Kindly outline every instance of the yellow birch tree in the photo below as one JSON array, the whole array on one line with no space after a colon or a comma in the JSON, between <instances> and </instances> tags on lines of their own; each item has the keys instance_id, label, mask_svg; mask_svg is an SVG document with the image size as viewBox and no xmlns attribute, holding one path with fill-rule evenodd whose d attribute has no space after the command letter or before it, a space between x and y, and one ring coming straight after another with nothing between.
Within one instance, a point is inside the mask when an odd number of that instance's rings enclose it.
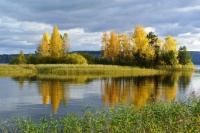
<instances>
[{"instance_id":1,"label":"yellow birch tree","mask_svg":"<svg viewBox=\"0 0 200 133\"><path fill-rule=\"evenodd\" d=\"M102 45L101 50L105 52L103 54L104 57L108 57L109 47L109 36L106 31L103 35L101 43L102 43Z\"/></svg>"},{"instance_id":2,"label":"yellow birch tree","mask_svg":"<svg viewBox=\"0 0 200 133\"><path fill-rule=\"evenodd\" d=\"M120 50L122 54L123 58L124 57L130 56L131 46L128 35L123 33L123 34L120 35Z\"/></svg>"},{"instance_id":3,"label":"yellow birch tree","mask_svg":"<svg viewBox=\"0 0 200 133\"><path fill-rule=\"evenodd\" d=\"M137 50L145 51L149 45L150 40L146 37L147 35L145 30L142 26L138 25L137 25L134 30L133 37L133 41L134 39L135 46Z\"/></svg>"},{"instance_id":4,"label":"yellow birch tree","mask_svg":"<svg viewBox=\"0 0 200 133\"><path fill-rule=\"evenodd\" d=\"M43 38L41 42L38 47L38 51L39 55L44 56L49 56L49 49L50 37L48 33L46 31L43 35Z\"/></svg>"},{"instance_id":5,"label":"yellow birch tree","mask_svg":"<svg viewBox=\"0 0 200 133\"><path fill-rule=\"evenodd\" d=\"M176 48L178 44L177 45L177 40L175 39L170 35L166 37L165 40L164 46L164 50L167 52L172 50L173 51L177 51Z\"/></svg>"},{"instance_id":6,"label":"yellow birch tree","mask_svg":"<svg viewBox=\"0 0 200 133\"><path fill-rule=\"evenodd\" d=\"M108 56L112 58L113 61L117 55L118 55L120 50L119 43L119 37L117 34L116 36L114 30L111 30L110 35L109 43L108 50L109 48Z\"/></svg>"},{"instance_id":7,"label":"yellow birch tree","mask_svg":"<svg viewBox=\"0 0 200 133\"><path fill-rule=\"evenodd\" d=\"M54 26L53 32L51 37L50 48L50 56L53 57L61 57L64 52L63 51L63 41L59 33L58 28L57 26Z\"/></svg>"}]
</instances>

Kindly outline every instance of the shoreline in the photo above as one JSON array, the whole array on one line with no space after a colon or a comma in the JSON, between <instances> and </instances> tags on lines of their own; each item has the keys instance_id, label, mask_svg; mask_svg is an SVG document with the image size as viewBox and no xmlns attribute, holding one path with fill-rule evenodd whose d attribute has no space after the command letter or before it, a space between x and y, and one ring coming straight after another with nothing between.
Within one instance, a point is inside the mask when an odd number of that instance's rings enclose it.
<instances>
[{"instance_id":1,"label":"shoreline","mask_svg":"<svg viewBox=\"0 0 200 133\"><path fill-rule=\"evenodd\" d=\"M194 65L189 65L181 66L183 65L171 66L157 66L157 69L143 68L141 68L133 66L129 66L109 65L84 65L64 64L49 64L29 65L31 64L23 65L9 65L1 64L0 67L0 76L9 76L16 75L20 76L37 75L56 75L61 76L77 75L82 75L103 76L132 76L153 75L160 74L168 72L176 72L195 71Z\"/></svg>"}]
</instances>

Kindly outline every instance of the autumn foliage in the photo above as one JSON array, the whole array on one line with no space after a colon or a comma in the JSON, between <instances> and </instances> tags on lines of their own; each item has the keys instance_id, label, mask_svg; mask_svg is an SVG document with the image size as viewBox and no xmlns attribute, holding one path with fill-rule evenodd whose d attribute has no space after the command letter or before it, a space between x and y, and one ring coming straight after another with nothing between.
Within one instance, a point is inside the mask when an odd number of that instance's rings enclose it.
<instances>
[{"instance_id":1,"label":"autumn foliage","mask_svg":"<svg viewBox=\"0 0 200 133\"><path fill-rule=\"evenodd\" d=\"M170 35L166 37L163 42L157 35L156 35L152 32L146 33L145 28L139 25L136 25L134 29L132 34L130 35L124 33L120 33L116 34L113 29L111 30L109 35L106 31L103 35L102 40L102 46L101 50L103 51L102 59L103 61L107 60L108 62L112 62L113 64L126 65L130 65L146 67L154 67L158 65L176 65L182 62L177 58L179 51L176 50L178 43L177 45L177 40L175 39ZM191 60L186 63L191 63Z\"/></svg>"},{"instance_id":2,"label":"autumn foliage","mask_svg":"<svg viewBox=\"0 0 200 133\"><path fill-rule=\"evenodd\" d=\"M94 56L82 53L83 54L77 54L79 53L73 54L69 53L70 41L68 34L66 33L62 36L59 32L58 27L54 26L51 38L47 32L44 33L36 51L37 56L33 56L30 54L27 58L22 60L22 55L23 51L20 52L20 56L10 62L13 64L56 64L60 63L69 64L109 64L122 65L137 66L151 68L156 68L156 66L169 65L173 66L178 64L185 65L192 64L190 54L186 51L186 47L177 50L177 40L170 35L162 40L153 32L146 33L145 28L137 24L131 34L127 34L119 32L117 33L113 30L111 30L110 33L104 32L101 41L102 45L101 49L102 53L101 57L94 57Z\"/></svg>"},{"instance_id":3,"label":"autumn foliage","mask_svg":"<svg viewBox=\"0 0 200 133\"><path fill-rule=\"evenodd\" d=\"M44 33L41 42L38 47L37 51L38 55L43 56L58 57L58 58L64 55L67 50L68 47L64 45L68 45L65 43L67 39L68 41L69 39L67 33L65 33L63 39L59 32L57 27L56 25L53 29L53 32L51 38L50 37L47 32Z\"/></svg>"},{"instance_id":4,"label":"autumn foliage","mask_svg":"<svg viewBox=\"0 0 200 133\"><path fill-rule=\"evenodd\" d=\"M18 57L14 58L13 59L10 63L11 64L87 64L87 59L81 55L77 53L68 53L70 45L70 40L67 33L64 33L63 37L59 32L57 26L54 26L52 36L51 34L51 38L47 32L44 33L42 38L39 44L35 55L30 54L26 57L24 56L23 51L20 51L20 53Z\"/></svg>"}]
</instances>

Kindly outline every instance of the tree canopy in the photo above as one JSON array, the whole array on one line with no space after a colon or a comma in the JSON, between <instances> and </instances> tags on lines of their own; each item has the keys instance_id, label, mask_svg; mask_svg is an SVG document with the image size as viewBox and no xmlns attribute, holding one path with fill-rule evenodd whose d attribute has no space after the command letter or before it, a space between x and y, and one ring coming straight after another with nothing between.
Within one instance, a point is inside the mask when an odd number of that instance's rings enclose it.
<instances>
[{"instance_id":1,"label":"tree canopy","mask_svg":"<svg viewBox=\"0 0 200 133\"><path fill-rule=\"evenodd\" d=\"M68 52L70 45L70 40L67 33L64 33L63 38L60 34L58 30L58 27L56 26L54 26L52 36L51 34L51 39L48 33L46 31L43 35L43 37L40 44L39 45L37 49L37 52L36 53L43 57L45 56L56 57L58 58L63 56Z\"/></svg>"},{"instance_id":2,"label":"tree canopy","mask_svg":"<svg viewBox=\"0 0 200 133\"><path fill-rule=\"evenodd\" d=\"M182 50L177 51L177 47L178 45L177 40L170 35L166 37L163 42L154 32L152 32L146 33L145 28L140 25L136 25L131 35L119 32L119 34L115 34L114 30L110 30L110 36L106 31L103 35L102 40L102 49L101 49L104 53L102 57L103 58L109 60L115 64L126 64L145 67L154 67L158 65L175 65L180 63L181 64L187 64L192 61L191 60L188 55L185 47L185 52L183 48L180 49Z\"/></svg>"},{"instance_id":3,"label":"tree canopy","mask_svg":"<svg viewBox=\"0 0 200 133\"><path fill-rule=\"evenodd\" d=\"M185 65L188 64L192 64L190 55L185 46L179 48L178 52L177 49L178 44L176 39L169 35L162 40L153 32L146 33L144 26L138 25L133 28L133 31L129 34L123 33L119 31L117 34L114 30L110 30L110 33L108 32L103 33L102 40L101 39L102 47L101 45L102 56L99 58L94 57L87 54L80 54L76 53L72 54L69 53L70 44L70 40L68 34L66 33L63 35L60 34L57 26L53 26L53 31L50 37L47 32L44 33L40 43L39 44L36 52L36 56L31 54L27 57L24 56L23 51L20 51L19 57L13 59L12 63L21 64L27 63L28 64L53 63L64 63L81 64L85 64L89 63L90 64L94 63L107 64L128 65L152 68L156 66L163 65L171 65L171 66L179 64Z\"/></svg>"},{"instance_id":4,"label":"tree canopy","mask_svg":"<svg viewBox=\"0 0 200 133\"><path fill-rule=\"evenodd\" d=\"M187 50L185 46L181 46L179 49L178 54L178 59L180 64L185 65L191 63L191 58L190 54Z\"/></svg>"}]
</instances>

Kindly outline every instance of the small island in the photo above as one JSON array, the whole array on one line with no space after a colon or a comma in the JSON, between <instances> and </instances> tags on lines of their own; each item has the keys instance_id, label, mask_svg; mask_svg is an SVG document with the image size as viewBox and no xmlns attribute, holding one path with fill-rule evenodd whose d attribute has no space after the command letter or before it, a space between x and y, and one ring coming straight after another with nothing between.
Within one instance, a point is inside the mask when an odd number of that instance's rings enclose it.
<instances>
[{"instance_id":1,"label":"small island","mask_svg":"<svg viewBox=\"0 0 200 133\"><path fill-rule=\"evenodd\" d=\"M153 32L146 33L145 28L137 24L134 29L132 34L128 35L120 32L116 35L113 29L109 33L105 32L102 37L101 56L96 57L87 53L81 52L79 53L69 52L70 44L70 39L66 32L63 36L59 33L57 25L54 27L53 32L51 38L47 32L45 32L41 41L36 50L35 54L31 54L31 53L27 56L24 55L23 51L20 51L19 56L13 58L10 63L11 65L2 65L0 66L2 70L1 73L13 73L17 72L22 73L30 72L30 70L32 74L57 74L62 75L79 74L111 74L115 73L119 71L124 75L128 74L129 75L137 73L139 74L146 73L146 71L152 71L152 73L159 70L176 71L194 70L194 66L191 60L191 57L185 46L181 46L177 51L177 40L170 35L166 37L164 41L162 40ZM15 66L16 69L8 68L20 64L20 66ZM71 65L74 64L72 69Z\"/></svg>"}]
</instances>

